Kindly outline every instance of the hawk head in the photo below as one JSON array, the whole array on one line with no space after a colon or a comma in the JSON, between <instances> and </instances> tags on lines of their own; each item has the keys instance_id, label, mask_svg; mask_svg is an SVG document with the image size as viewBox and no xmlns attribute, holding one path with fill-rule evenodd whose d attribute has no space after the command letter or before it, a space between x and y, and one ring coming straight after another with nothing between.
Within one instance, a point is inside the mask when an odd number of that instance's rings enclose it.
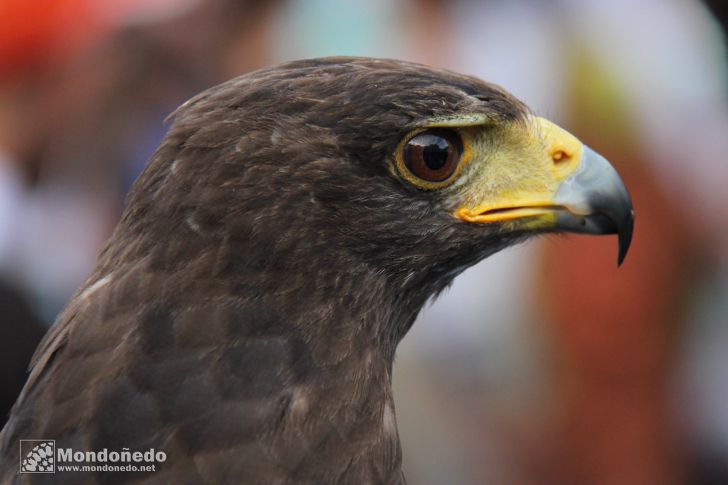
<instances>
[{"instance_id":1,"label":"hawk head","mask_svg":"<svg viewBox=\"0 0 728 485\"><path fill-rule=\"evenodd\" d=\"M608 162L563 129L530 113L523 104L497 86L471 77L399 61L356 58L330 58L294 62L231 80L188 101L171 116L174 121L167 138L134 188L122 227L141 242L119 249L126 254L138 248L137 256L159 252L162 239L165 264L179 264L211 245L225 248L213 263L222 272L263 275L261 292L297 275L308 275L307 287L343 291L330 284L329 268L351 275L379 275L409 308L419 309L424 300L444 288L460 271L504 247L537 234L562 231L598 234L618 233L620 264L631 241L633 218L631 202L623 183Z\"/></svg>"}]
</instances>

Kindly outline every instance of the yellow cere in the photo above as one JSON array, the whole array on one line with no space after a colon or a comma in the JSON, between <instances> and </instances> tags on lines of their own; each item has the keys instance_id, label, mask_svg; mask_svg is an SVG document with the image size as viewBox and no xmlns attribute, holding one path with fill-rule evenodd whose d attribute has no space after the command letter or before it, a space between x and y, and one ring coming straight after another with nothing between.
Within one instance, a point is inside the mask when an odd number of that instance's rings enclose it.
<instances>
[{"instance_id":1,"label":"yellow cere","mask_svg":"<svg viewBox=\"0 0 728 485\"><path fill-rule=\"evenodd\" d=\"M567 131L555 124L541 117L533 117L533 119L538 126L546 149L551 158L554 163L551 166L554 171L554 177L561 181L573 172L577 167L582 154L583 145L577 138Z\"/></svg>"},{"instance_id":2,"label":"yellow cere","mask_svg":"<svg viewBox=\"0 0 728 485\"><path fill-rule=\"evenodd\" d=\"M548 120L538 117L531 116L526 123L516 122L482 131L480 136L472 141L473 159L468 172L468 183L464 185L462 197L454 216L467 222L480 223L516 221L522 226L533 228L547 227L556 221L553 198L561 182L579 167L583 146L577 138Z\"/></svg>"}]
</instances>

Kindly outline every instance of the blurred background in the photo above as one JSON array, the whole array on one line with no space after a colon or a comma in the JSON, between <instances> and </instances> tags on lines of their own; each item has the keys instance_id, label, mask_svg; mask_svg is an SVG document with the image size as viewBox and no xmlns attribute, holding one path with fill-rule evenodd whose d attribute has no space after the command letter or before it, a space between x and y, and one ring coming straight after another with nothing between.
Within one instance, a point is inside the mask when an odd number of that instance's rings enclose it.
<instances>
[{"instance_id":1,"label":"blurred background","mask_svg":"<svg viewBox=\"0 0 728 485\"><path fill-rule=\"evenodd\" d=\"M633 247L623 267L617 270L614 238L544 238L503 252L462 274L451 290L426 309L400 347L395 368L395 398L409 484L589 484L728 484L728 66L724 29L728 12L722 1L663 0L0 0L0 409L3 421L21 386L32 350L65 302L85 278L122 211L126 192L165 133L164 117L187 98L223 80L267 65L298 58L331 55L363 55L406 59L468 73L502 85L540 114L559 123L613 162L632 192L637 218Z\"/></svg>"}]
</instances>

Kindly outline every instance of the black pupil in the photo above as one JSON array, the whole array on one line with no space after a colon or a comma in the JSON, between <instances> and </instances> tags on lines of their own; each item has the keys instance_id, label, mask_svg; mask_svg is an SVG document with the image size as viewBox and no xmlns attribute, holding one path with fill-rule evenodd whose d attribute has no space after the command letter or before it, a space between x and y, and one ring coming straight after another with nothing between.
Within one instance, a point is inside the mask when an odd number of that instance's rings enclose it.
<instances>
[{"instance_id":1,"label":"black pupil","mask_svg":"<svg viewBox=\"0 0 728 485\"><path fill-rule=\"evenodd\" d=\"M445 139L441 137L433 135L427 135L422 137L422 140L418 140L418 144L423 147L423 160L426 166L431 170L436 171L441 169L447 164L449 151L449 142Z\"/></svg>"}]
</instances>

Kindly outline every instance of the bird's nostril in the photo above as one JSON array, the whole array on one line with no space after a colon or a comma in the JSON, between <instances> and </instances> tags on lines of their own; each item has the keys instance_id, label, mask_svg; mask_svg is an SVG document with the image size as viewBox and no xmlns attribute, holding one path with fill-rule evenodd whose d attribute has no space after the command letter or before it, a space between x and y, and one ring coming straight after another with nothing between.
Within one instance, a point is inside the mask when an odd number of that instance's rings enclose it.
<instances>
[{"instance_id":1,"label":"bird's nostril","mask_svg":"<svg viewBox=\"0 0 728 485\"><path fill-rule=\"evenodd\" d=\"M552 159L555 164L562 164L569 161L571 158L570 154L562 150L556 150L556 151L552 153Z\"/></svg>"}]
</instances>

